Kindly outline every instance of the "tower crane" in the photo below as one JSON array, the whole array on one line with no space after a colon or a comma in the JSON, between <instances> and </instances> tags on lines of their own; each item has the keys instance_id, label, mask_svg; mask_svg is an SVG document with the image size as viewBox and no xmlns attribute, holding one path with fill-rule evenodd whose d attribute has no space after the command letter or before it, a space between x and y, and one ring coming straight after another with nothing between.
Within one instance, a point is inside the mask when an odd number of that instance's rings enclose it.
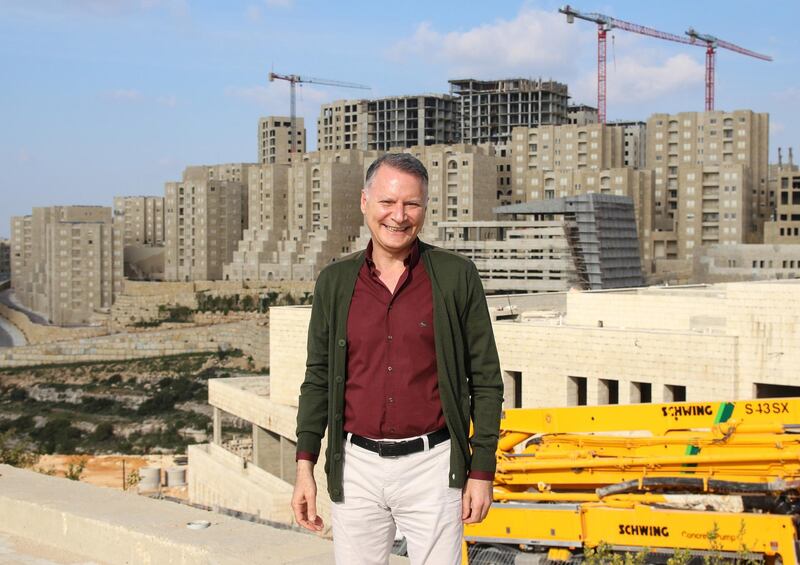
<instances>
[{"instance_id":1,"label":"tower crane","mask_svg":"<svg viewBox=\"0 0 800 565\"><path fill-rule=\"evenodd\" d=\"M715 78L715 56L717 47L721 47L745 55L766 61L772 61L772 57L752 51L722 40L714 36L700 33L691 28L684 33L691 38L692 42L700 41L706 43L706 63L705 94L705 111L714 111L715 88L714 90Z\"/></svg>"},{"instance_id":2,"label":"tower crane","mask_svg":"<svg viewBox=\"0 0 800 565\"><path fill-rule=\"evenodd\" d=\"M677 35L621 20L600 13L584 13L574 9L567 4L558 11L566 15L568 24L574 23L575 18L596 23L598 28L598 57L597 90L598 119L601 124L606 122L606 36L607 32L616 28L648 36L685 44L696 45L694 40Z\"/></svg>"},{"instance_id":3,"label":"tower crane","mask_svg":"<svg viewBox=\"0 0 800 565\"><path fill-rule=\"evenodd\" d=\"M771 57L749 50L719 39L710 35L700 33L691 28L686 33L688 38L621 20L600 13L583 13L567 5L558 10L566 15L568 23L574 23L575 18L586 20L598 24L598 73L597 90L598 118L600 123L605 123L606 119L606 35L608 31L616 28L648 36L680 43L698 46L706 45L705 107L705 111L714 111L715 54L717 46L766 61L772 61Z\"/></svg>"},{"instance_id":4,"label":"tower crane","mask_svg":"<svg viewBox=\"0 0 800 565\"><path fill-rule=\"evenodd\" d=\"M303 76L292 74L286 75L270 72L269 75L269 81L282 80L289 82L290 86L290 111L291 133L291 153L293 157L297 150L296 135L296 85L306 83L357 89L370 90L371 87L361 84L346 82Z\"/></svg>"}]
</instances>

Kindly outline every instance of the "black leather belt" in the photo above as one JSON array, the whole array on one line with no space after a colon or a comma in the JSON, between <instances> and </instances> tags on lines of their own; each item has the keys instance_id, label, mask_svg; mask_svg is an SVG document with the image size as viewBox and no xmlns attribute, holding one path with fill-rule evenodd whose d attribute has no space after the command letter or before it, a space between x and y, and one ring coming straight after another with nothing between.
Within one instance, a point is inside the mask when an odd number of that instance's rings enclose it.
<instances>
[{"instance_id":1,"label":"black leather belt","mask_svg":"<svg viewBox=\"0 0 800 565\"><path fill-rule=\"evenodd\" d=\"M397 457L411 454L423 451L426 447L423 438L421 437L410 440L394 441L380 441L367 438L353 434L350 438L351 443L362 448L376 453L382 457ZM443 428L427 435L429 449L451 438L447 428Z\"/></svg>"}]
</instances>

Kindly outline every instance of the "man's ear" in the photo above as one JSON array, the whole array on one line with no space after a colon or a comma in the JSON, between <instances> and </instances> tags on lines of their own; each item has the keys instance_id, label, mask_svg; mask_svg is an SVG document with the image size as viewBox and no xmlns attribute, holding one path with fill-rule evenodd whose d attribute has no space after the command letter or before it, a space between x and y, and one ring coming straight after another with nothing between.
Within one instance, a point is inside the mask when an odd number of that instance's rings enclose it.
<instances>
[{"instance_id":1,"label":"man's ear","mask_svg":"<svg viewBox=\"0 0 800 565\"><path fill-rule=\"evenodd\" d=\"M366 214L366 208L367 192L365 188L361 192L360 207L362 214Z\"/></svg>"}]
</instances>

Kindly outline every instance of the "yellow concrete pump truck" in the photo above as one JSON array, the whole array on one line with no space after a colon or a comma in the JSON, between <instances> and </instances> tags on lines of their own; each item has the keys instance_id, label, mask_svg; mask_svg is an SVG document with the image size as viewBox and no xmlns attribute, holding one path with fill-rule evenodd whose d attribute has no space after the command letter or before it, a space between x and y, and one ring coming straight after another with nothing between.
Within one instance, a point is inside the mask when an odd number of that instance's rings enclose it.
<instances>
[{"instance_id":1,"label":"yellow concrete pump truck","mask_svg":"<svg viewBox=\"0 0 800 565\"><path fill-rule=\"evenodd\" d=\"M473 565L527 565L585 560L595 562L680 563L760 562L798 564L798 513L800 509L800 397L722 402L703 402L506 410L501 425L493 505L484 523L466 526L463 563Z\"/></svg>"}]
</instances>

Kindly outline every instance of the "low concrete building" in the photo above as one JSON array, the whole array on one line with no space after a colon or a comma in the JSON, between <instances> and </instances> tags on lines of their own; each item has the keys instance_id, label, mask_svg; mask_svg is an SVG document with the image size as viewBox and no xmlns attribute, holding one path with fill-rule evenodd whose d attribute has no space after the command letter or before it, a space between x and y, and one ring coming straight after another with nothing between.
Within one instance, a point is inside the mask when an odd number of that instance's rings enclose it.
<instances>
[{"instance_id":1,"label":"low concrete building","mask_svg":"<svg viewBox=\"0 0 800 565\"><path fill-rule=\"evenodd\" d=\"M678 401L696 402L800 395L795 369L800 363L800 325L800 281L766 282L526 295L499 295L488 298L504 381L506 407L534 407ZM229 379L209 382L209 401L215 411L215 445L190 450L190 475L197 484L189 490L195 502L233 507L264 498L263 508L278 508L292 488L296 414L299 388L304 378L307 334L311 307L271 308L270 376ZM221 426L223 412L252 422L254 454L246 463L227 452ZM319 490L322 517L328 516L330 505L323 488ZM324 484L323 460L314 468L320 485ZM258 479L262 472L270 474L269 479Z\"/></svg>"},{"instance_id":2,"label":"low concrete building","mask_svg":"<svg viewBox=\"0 0 800 565\"><path fill-rule=\"evenodd\" d=\"M642 286L643 280L633 200L627 197L592 193L572 197L535 201L496 208L495 212L533 219L560 218L566 246L569 251L577 278L584 288L593 290Z\"/></svg>"},{"instance_id":3,"label":"low concrete building","mask_svg":"<svg viewBox=\"0 0 800 565\"><path fill-rule=\"evenodd\" d=\"M756 244L716 245L703 248L695 256L692 272L692 283L709 283L800 278L800 242L792 244Z\"/></svg>"}]
</instances>

